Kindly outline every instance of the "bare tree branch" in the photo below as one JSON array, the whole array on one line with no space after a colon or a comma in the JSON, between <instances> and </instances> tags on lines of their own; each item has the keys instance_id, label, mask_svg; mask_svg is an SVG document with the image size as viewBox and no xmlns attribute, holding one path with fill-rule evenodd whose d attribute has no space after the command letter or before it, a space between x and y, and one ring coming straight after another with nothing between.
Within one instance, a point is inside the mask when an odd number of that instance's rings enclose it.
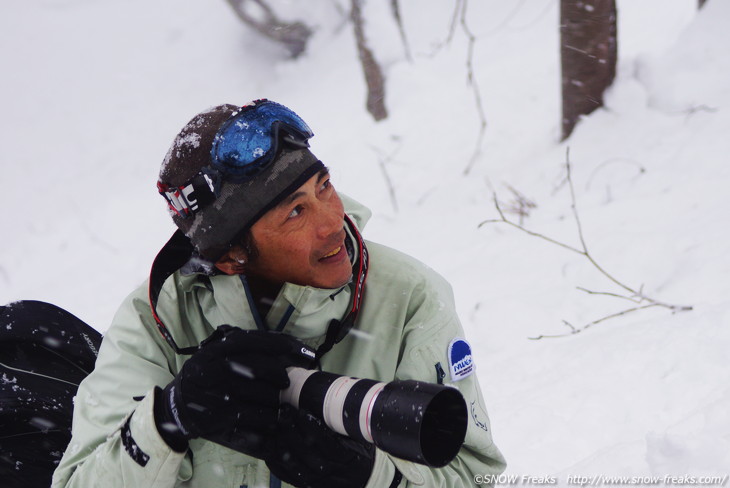
<instances>
[{"instance_id":1,"label":"bare tree branch","mask_svg":"<svg viewBox=\"0 0 730 488\"><path fill-rule=\"evenodd\" d=\"M381 69L368 45L365 38L361 6L363 0L351 0L351 19L353 23L355 36L359 55L368 91L366 105L368 111L376 121L384 120L387 116L387 112L384 101L385 95L384 77Z\"/></svg>"},{"instance_id":2,"label":"bare tree branch","mask_svg":"<svg viewBox=\"0 0 730 488\"><path fill-rule=\"evenodd\" d=\"M500 216L500 219L491 219L481 222L477 227L481 227L484 225L494 223L505 223L527 234L541 239L564 248L572 252L583 255L582 251L574 247L544 235L544 234L532 231L506 218L498 201L496 194L494 194L493 199L496 209Z\"/></svg>"},{"instance_id":3,"label":"bare tree branch","mask_svg":"<svg viewBox=\"0 0 730 488\"><path fill-rule=\"evenodd\" d=\"M483 107L481 96L478 84L474 75L473 56L476 38L469 28L466 21L467 4L467 0L462 0L462 4L460 24L468 40L467 67L467 80L473 91L476 107L480 122L480 126L474 151L463 173L467 176L481 154L483 141L487 126L487 122Z\"/></svg>"},{"instance_id":4,"label":"bare tree branch","mask_svg":"<svg viewBox=\"0 0 730 488\"><path fill-rule=\"evenodd\" d=\"M569 187L571 200L571 209L576 226L580 243L580 248L569 245L538 232L531 231L523 226L506 218L495 193L493 200L500 218L487 220L480 223L479 227L492 223L505 223L527 234L541 239L583 256L605 277L619 287L629 293L629 296L605 292L592 292L584 288L579 289L590 294L611 296L631 301L638 304L647 302L648 304L611 315L590 323L571 333L576 333L590 326L608 319L624 315L633 311L640 310L651 307L663 307L675 312L692 310L693 306L675 305L660 301L646 295L641 287L637 290L627 285L605 270L594 258L589 251L584 235L581 221L577 209L574 185L572 180L569 148L566 148L566 180ZM556 336L541 336L535 339L546 337L562 337L563 335Z\"/></svg>"},{"instance_id":5,"label":"bare tree branch","mask_svg":"<svg viewBox=\"0 0 730 488\"><path fill-rule=\"evenodd\" d=\"M305 51L307 42L313 33L311 29L302 22L296 22L290 23L282 21L278 18L272 8L263 0L226 0L243 22L264 36L283 45L288 51L292 58L296 58ZM253 2L259 7L262 19L258 18L245 7Z\"/></svg>"},{"instance_id":6,"label":"bare tree branch","mask_svg":"<svg viewBox=\"0 0 730 488\"><path fill-rule=\"evenodd\" d=\"M400 35L404 48L406 59L410 62L412 62L412 58L409 44L407 38L402 19L400 12L399 0L391 0L391 11L394 18L398 27Z\"/></svg>"},{"instance_id":7,"label":"bare tree branch","mask_svg":"<svg viewBox=\"0 0 730 488\"><path fill-rule=\"evenodd\" d=\"M452 15L452 18L450 22L449 33L446 40L445 44L450 44L455 34L457 22L459 18L459 14L463 8L463 4L465 0L458 0L455 2L454 11Z\"/></svg>"}]
</instances>

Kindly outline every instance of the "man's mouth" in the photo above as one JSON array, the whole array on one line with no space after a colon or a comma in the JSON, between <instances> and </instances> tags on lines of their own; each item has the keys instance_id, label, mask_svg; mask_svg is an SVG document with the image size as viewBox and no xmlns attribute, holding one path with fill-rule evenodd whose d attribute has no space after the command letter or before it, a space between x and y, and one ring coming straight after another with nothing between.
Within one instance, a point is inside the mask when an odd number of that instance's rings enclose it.
<instances>
[{"instance_id":1,"label":"man's mouth","mask_svg":"<svg viewBox=\"0 0 730 488\"><path fill-rule=\"evenodd\" d=\"M342 246L339 246L333 250L332 251L321 258L322 259L330 258L330 257L334 256L340 252L342 248Z\"/></svg>"}]
</instances>

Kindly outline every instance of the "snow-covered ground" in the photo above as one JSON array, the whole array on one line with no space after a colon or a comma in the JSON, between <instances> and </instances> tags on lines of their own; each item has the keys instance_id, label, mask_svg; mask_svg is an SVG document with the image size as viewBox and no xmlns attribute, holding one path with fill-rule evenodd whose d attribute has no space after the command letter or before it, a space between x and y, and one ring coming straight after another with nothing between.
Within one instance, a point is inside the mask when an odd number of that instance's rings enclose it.
<instances>
[{"instance_id":1,"label":"snow-covered ground","mask_svg":"<svg viewBox=\"0 0 730 488\"><path fill-rule=\"evenodd\" d=\"M400 2L413 61L407 59L387 2L370 1L366 5L367 33L386 74L388 119L376 124L364 110L364 84L344 0L310 2L278 1L285 13L317 27L306 54L296 60L242 26L224 1L5 0L0 8L0 167L2 171L0 271L0 302L38 298L66 308L104 332L123 297L144 280L152 258L174 229L155 187L157 169L173 137L191 116L209 106L267 97L293 107L314 129L313 151L331 167L337 188L369 205L375 213L365 236L413 254L444 274L453 284L462 321L477 352L477 363L496 439L509 461L508 474L549 476L566 485L570 476L726 476L730 474L730 189L730 56L730 2L711 0L698 13L695 0L619 0L619 70L603 109L584 119L568 142L560 143L558 0L469 1L467 25L475 37L473 68L488 124L478 160L464 175L478 140L480 119L467 78L468 37L461 23L450 33L454 1L404 0ZM570 337L532 340L528 338L570 332L563 320L576 327L635 306L626 300L579 291L623 292L580 255L502 223L478 224L498 216L491 197L495 191L504 209L515 206L517 192L536 205L522 221L525 227L570 245L580 246L564 169L568 148L578 213L591 256L615 278L659 301L695 307L688 313L652 308L612 318Z\"/></svg>"}]
</instances>

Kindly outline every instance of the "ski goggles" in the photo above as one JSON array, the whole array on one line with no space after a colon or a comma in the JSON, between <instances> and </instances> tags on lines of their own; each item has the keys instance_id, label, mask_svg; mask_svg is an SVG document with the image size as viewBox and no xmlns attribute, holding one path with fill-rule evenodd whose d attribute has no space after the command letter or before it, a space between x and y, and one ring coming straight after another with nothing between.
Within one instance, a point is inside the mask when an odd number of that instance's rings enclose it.
<instances>
[{"instance_id":1,"label":"ski goggles","mask_svg":"<svg viewBox=\"0 0 730 488\"><path fill-rule=\"evenodd\" d=\"M169 206L174 212L183 217L191 216L202 207L216 199L222 182L242 183L250 179L270 164L276 157L283 141L303 147L308 147L308 141L314 134L301 117L287 107L266 99L260 99L243 106L228 119L218 130L214 138L211 150L211 163L183 185L174 187L158 182L158 191L168 202Z\"/></svg>"}]
</instances>

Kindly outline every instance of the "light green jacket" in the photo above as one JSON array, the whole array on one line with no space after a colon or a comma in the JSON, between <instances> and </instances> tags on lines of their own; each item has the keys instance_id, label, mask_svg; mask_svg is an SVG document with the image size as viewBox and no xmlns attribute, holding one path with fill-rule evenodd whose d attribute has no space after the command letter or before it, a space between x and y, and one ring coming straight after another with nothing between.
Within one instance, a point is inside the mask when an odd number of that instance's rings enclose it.
<instances>
[{"instance_id":1,"label":"light green jacket","mask_svg":"<svg viewBox=\"0 0 730 488\"><path fill-rule=\"evenodd\" d=\"M81 384L74 402L73 437L53 477L53 487L193 487L270 488L270 474L264 462L202 439L192 440L187 454L172 451L157 433L153 416L153 387L169 384L188 356L177 356L158 331L151 316L146 283L125 299L103 341L94 371ZM465 443L455 460L443 468L436 469L397 459L378 449L368 488L388 488L397 467L405 477L399 486L452 487L473 487L475 475L499 474L505 469L504 459L492 441L491 430L476 374L454 381L450 379L447 350L453 339L465 337L455 312L451 288L438 274L418 261L381 245L369 242L370 264L363 305L353 331L322 358L322 370L340 374L383 381L412 379L436 383L438 363L447 374L443 382L459 389L468 403L469 421ZM243 283L238 276L187 274L176 273L166 281L158 302L158 313L180 347L198 344L223 323L247 329L256 329ZM285 284L264 321L273 329L280 326L291 305L295 308L282 329L315 347L322 343L331 318L343 318L350 301L349 287L333 296L335 291ZM122 444L121 433L123 424L146 459L144 467L133 459ZM343 195L346 211L361 228L370 216L368 210Z\"/></svg>"}]
</instances>

